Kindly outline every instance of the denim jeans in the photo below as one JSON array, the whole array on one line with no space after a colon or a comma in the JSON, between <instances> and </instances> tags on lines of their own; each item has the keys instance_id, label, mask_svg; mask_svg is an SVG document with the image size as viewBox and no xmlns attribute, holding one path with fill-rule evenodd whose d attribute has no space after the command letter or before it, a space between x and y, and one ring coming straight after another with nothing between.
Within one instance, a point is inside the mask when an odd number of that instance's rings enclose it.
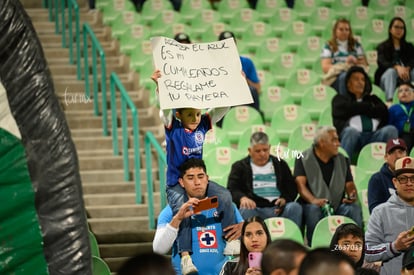
<instances>
[{"instance_id":1,"label":"denim jeans","mask_svg":"<svg viewBox=\"0 0 414 275\"><path fill-rule=\"evenodd\" d=\"M282 217L290 219L294 222L302 229L302 208L300 204L296 202L288 202L285 206L283 212L279 215L275 214L276 207L267 207L259 208L259 207L252 209L247 209L243 208L239 209L242 216L245 221L250 217L255 216L259 216L264 219L274 217Z\"/></svg>"},{"instance_id":2,"label":"denim jeans","mask_svg":"<svg viewBox=\"0 0 414 275\"><path fill-rule=\"evenodd\" d=\"M386 99L388 101L392 101L393 99L394 93L396 89L398 77L397 71L393 68L388 68L382 75L380 81L380 85L381 89L385 91ZM410 72L410 80L413 81L414 79L414 68L412 68Z\"/></svg>"},{"instance_id":3,"label":"denim jeans","mask_svg":"<svg viewBox=\"0 0 414 275\"><path fill-rule=\"evenodd\" d=\"M310 204L306 203L307 204L303 204L303 212L305 220L306 230L306 236L308 241L308 245L311 246L311 242L313 233L316 225L324 216L320 207L314 204ZM340 204L334 214L339 215L346 216L352 219L356 224L362 228L362 211L360 207L357 203L350 204L346 204L342 203L344 204Z\"/></svg>"},{"instance_id":4,"label":"denim jeans","mask_svg":"<svg viewBox=\"0 0 414 275\"><path fill-rule=\"evenodd\" d=\"M207 192L208 197L214 196L218 196L219 204L217 210L218 216L221 220L221 225L223 229L228 226L234 224L236 220L233 209L232 198L230 192L225 188L221 186L216 183L209 181ZM192 242L191 237L192 235L191 222L190 218L186 218L181 222L176 241L177 243L177 248L179 253L185 251L192 252ZM184 189L179 185L181 184L177 184L173 187L167 186L167 194L168 202L173 212L174 216L178 211L184 202L188 200L187 196Z\"/></svg>"},{"instance_id":5,"label":"denim jeans","mask_svg":"<svg viewBox=\"0 0 414 275\"><path fill-rule=\"evenodd\" d=\"M388 139L394 138L398 138L398 130L392 125L388 125L381 128L374 132L360 132L354 128L348 126L343 129L340 135L341 142L341 146L347 153L350 159L353 160L354 154L355 152L359 152L363 146L369 143L374 142L387 142Z\"/></svg>"}]
</instances>

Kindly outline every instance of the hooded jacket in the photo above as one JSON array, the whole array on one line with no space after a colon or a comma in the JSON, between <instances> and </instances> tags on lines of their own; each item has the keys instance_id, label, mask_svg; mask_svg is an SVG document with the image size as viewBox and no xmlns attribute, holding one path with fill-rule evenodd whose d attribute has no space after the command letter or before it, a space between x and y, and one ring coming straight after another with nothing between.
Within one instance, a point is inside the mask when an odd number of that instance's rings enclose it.
<instances>
[{"instance_id":1,"label":"hooded jacket","mask_svg":"<svg viewBox=\"0 0 414 275\"><path fill-rule=\"evenodd\" d=\"M401 232L407 230L414 225L414 206L408 204L404 201L395 192L388 200L388 201L376 207L371 214L365 236L366 247L365 258L366 261L371 262L382 261L381 275L385 274L390 275L400 274L402 263L402 251L397 251L393 243Z\"/></svg>"},{"instance_id":2,"label":"hooded jacket","mask_svg":"<svg viewBox=\"0 0 414 275\"><path fill-rule=\"evenodd\" d=\"M372 86L369 77L362 67L354 66L349 69L345 78L345 83L347 83L351 75L356 72L362 73L365 77L365 86L361 101L357 101L355 95L348 91L346 95L336 94L332 100L332 109L333 123L340 135L343 129L348 126L350 120L353 116L364 115L370 118L374 118L379 120L378 129L386 125L388 121L388 109L381 99L375 95L371 94Z\"/></svg>"},{"instance_id":3,"label":"hooded jacket","mask_svg":"<svg viewBox=\"0 0 414 275\"><path fill-rule=\"evenodd\" d=\"M393 172L389 168L388 164L384 163L379 172L377 172L370 177L368 184L368 200L369 212L371 213L376 206L387 201L393 192L394 194L395 188L392 182L392 178L394 177Z\"/></svg>"}]
</instances>

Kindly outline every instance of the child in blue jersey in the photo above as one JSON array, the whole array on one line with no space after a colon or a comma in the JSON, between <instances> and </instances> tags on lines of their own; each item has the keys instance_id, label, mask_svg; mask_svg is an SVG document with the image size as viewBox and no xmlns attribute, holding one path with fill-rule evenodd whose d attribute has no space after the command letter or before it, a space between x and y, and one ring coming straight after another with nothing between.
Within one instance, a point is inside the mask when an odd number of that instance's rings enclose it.
<instances>
[{"instance_id":1,"label":"child in blue jersey","mask_svg":"<svg viewBox=\"0 0 414 275\"><path fill-rule=\"evenodd\" d=\"M162 110L161 114L161 118L165 127L167 163L167 194L168 202L172 209L175 215L181 206L185 201L185 191L178 183L180 174L179 167L187 160L193 158L201 159L203 144L206 132L211 129L213 124L222 118L229 109L229 107L223 107L225 108L209 109L204 115L200 109L190 108L185 108L177 109L174 117L173 110ZM197 272L196 268L193 264L189 255L192 253L191 238L191 224L190 219L186 218L181 224L177 239L177 247L182 259L182 269L184 275ZM207 196L218 196L219 205L216 212L222 217L221 223L224 228L233 224L235 219L232 211L224 211L232 208L232 200L230 192L223 187L215 183L210 183L207 192ZM158 85L158 80L161 76L160 70L156 70L151 77ZM225 250L233 250L233 247L239 247L239 242L229 242L229 247Z\"/></svg>"}]
</instances>

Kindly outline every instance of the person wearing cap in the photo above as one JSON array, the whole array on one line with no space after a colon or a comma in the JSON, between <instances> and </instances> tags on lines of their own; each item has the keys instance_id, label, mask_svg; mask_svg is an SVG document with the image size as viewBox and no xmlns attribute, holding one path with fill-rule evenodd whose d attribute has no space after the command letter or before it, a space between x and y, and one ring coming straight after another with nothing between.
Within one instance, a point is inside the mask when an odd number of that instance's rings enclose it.
<instances>
[{"instance_id":1,"label":"person wearing cap","mask_svg":"<svg viewBox=\"0 0 414 275\"><path fill-rule=\"evenodd\" d=\"M253 62L250 58L244 56L240 56L241 66L242 64L242 69L244 73L254 101L250 106L254 107L257 110L261 113L259 102L259 96L261 91L261 87L260 80L257 73L255 66ZM224 31L219 35L218 39L221 40L227 39L229 38L233 38L236 43L236 39L234 33L229 31ZM262 116L263 118L263 113Z\"/></svg>"},{"instance_id":2,"label":"person wearing cap","mask_svg":"<svg viewBox=\"0 0 414 275\"><path fill-rule=\"evenodd\" d=\"M402 264L401 275L414 275L414 247L412 247L404 253L403 258Z\"/></svg>"},{"instance_id":3,"label":"person wearing cap","mask_svg":"<svg viewBox=\"0 0 414 275\"><path fill-rule=\"evenodd\" d=\"M372 142L386 142L391 138L398 138L398 130L392 125L387 125L388 121L388 111L387 107L382 100L375 95L371 93L372 89L372 85L369 77L362 67L355 66L348 69L345 79L347 90L346 95L336 94L332 100L332 109L333 123L339 134L342 146L345 150L350 158L352 163L356 163L357 154L361 149L365 145Z\"/></svg>"},{"instance_id":4,"label":"person wearing cap","mask_svg":"<svg viewBox=\"0 0 414 275\"><path fill-rule=\"evenodd\" d=\"M395 165L395 161L400 158L407 156L407 147L403 139L389 139L386 146L384 158L385 162L379 171L372 175L368 183L368 200L369 212L371 213L374 208L378 205L387 201L390 196L395 192L395 188L393 184L392 179L394 176Z\"/></svg>"},{"instance_id":5,"label":"person wearing cap","mask_svg":"<svg viewBox=\"0 0 414 275\"><path fill-rule=\"evenodd\" d=\"M406 143L408 152L410 152L414 144L414 85L410 82L400 82L397 90L397 94L399 103L392 105L389 109L389 124L395 126L398 130L399 135Z\"/></svg>"},{"instance_id":6,"label":"person wearing cap","mask_svg":"<svg viewBox=\"0 0 414 275\"><path fill-rule=\"evenodd\" d=\"M382 261L381 275L387 274L392 275L399 274L402 266L403 253L414 244L414 236L410 229L414 224L414 158L410 157L403 157L396 161L393 181L396 191L386 202L374 208L369 219L367 229L365 235L366 245L365 258L367 262L375 262Z\"/></svg>"}]
</instances>

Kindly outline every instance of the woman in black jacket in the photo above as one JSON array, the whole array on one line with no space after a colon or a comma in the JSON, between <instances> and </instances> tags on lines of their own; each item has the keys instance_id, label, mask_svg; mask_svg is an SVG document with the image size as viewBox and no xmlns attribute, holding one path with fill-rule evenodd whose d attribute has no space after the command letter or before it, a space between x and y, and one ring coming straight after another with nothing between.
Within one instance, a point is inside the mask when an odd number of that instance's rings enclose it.
<instances>
[{"instance_id":1,"label":"woman in black jacket","mask_svg":"<svg viewBox=\"0 0 414 275\"><path fill-rule=\"evenodd\" d=\"M388 39L381 43L377 48L378 58L377 57L378 68L375 74L375 84L381 87L385 92L387 102L392 102L393 97L396 87L398 78L406 82L414 80L414 46L406 40L406 25L403 19L399 17L394 17L389 24L388 33L389 34Z\"/></svg>"}]
</instances>

